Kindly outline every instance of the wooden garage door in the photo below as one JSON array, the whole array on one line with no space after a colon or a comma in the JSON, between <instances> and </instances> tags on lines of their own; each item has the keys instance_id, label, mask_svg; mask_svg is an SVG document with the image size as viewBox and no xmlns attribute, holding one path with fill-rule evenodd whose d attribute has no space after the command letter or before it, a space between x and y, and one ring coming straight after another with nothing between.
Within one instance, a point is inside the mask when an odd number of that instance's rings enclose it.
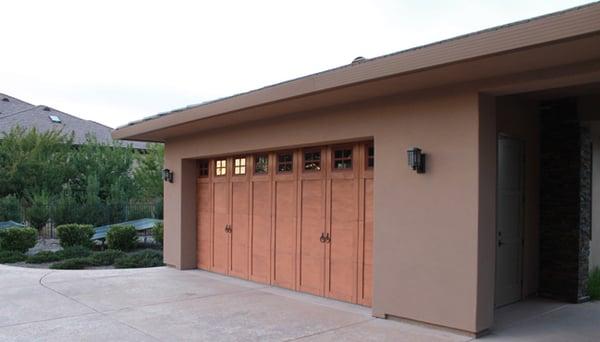
<instances>
[{"instance_id":1,"label":"wooden garage door","mask_svg":"<svg viewBox=\"0 0 600 342\"><path fill-rule=\"evenodd\" d=\"M370 306L372 287L373 189L374 150L372 143L354 143L341 145L324 146L198 161L197 201L198 247L198 268L318 295Z\"/></svg>"}]
</instances>

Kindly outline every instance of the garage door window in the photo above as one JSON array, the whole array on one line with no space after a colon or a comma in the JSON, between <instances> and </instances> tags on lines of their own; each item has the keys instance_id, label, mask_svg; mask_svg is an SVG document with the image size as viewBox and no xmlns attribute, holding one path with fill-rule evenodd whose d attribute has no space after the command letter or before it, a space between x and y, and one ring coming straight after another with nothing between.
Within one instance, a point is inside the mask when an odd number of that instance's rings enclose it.
<instances>
[{"instance_id":1,"label":"garage door window","mask_svg":"<svg viewBox=\"0 0 600 342\"><path fill-rule=\"evenodd\" d=\"M333 168L337 170L348 170L352 169L352 149L348 147L346 148L338 148L334 149Z\"/></svg>"},{"instance_id":2,"label":"garage door window","mask_svg":"<svg viewBox=\"0 0 600 342\"><path fill-rule=\"evenodd\" d=\"M280 153L278 154L277 163L277 169L279 173L293 172L293 154L290 152L286 152L284 153Z\"/></svg>"},{"instance_id":3,"label":"garage door window","mask_svg":"<svg viewBox=\"0 0 600 342\"><path fill-rule=\"evenodd\" d=\"M366 159L366 165L367 169L372 169L374 166L374 146L372 145L367 145L366 148L366 154L367 152Z\"/></svg>"},{"instance_id":4,"label":"garage door window","mask_svg":"<svg viewBox=\"0 0 600 342\"><path fill-rule=\"evenodd\" d=\"M224 158L223 160L217 160L215 170L216 176L225 176L227 172L227 162Z\"/></svg>"},{"instance_id":5,"label":"garage door window","mask_svg":"<svg viewBox=\"0 0 600 342\"><path fill-rule=\"evenodd\" d=\"M256 175L267 174L268 174L268 155L259 155L255 157L255 167L254 172Z\"/></svg>"},{"instance_id":6,"label":"garage door window","mask_svg":"<svg viewBox=\"0 0 600 342\"><path fill-rule=\"evenodd\" d=\"M206 160L200 160L198 164L199 172L199 176L202 177L208 177L209 173L209 162Z\"/></svg>"},{"instance_id":7,"label":"garage door window","mask_svg":"<svg viewBox=\"0 0 600 342\"><path fill-rule=\"evenodd\" d=\"M305 151L304 154L304 170L307 171L320 171L321 169L321 154L320 150L312 150L310 151Z\"/></svg>"},{"instance_id":8,"label":"garage door window","mask_svg":"<svg viewBox=\"0 0 600 342\"><path fill-rule=\"evenodd\" d=\"M237 175L245 175L246 173L246 158L235 158L234 161L234 174Z\"/></svg>"}]
</instances>

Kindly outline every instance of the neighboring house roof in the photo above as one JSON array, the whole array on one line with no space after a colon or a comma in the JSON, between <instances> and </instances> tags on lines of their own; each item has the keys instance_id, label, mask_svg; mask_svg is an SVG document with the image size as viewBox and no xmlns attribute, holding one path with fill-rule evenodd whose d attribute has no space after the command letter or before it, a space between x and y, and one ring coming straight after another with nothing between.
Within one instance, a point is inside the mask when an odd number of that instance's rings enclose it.
<instances>
[{"instance_id":1,"label":"neighboring house roof","mask_svg":"<svg viewBox=\"0 0 600 342\"><path fill-rule=\"evenodd\" d=\"M113 226L119 225L132 226L138 231L143 231L154 228L157 223L163 222L163 220L148 218L141 219L123 222L109 225L101 226L95 228L95 233L90 240L99 240L106 239L107 234L109 229Z\"/></svg>"},{"instance_id":2,"label":"neighboring house roof","mask_svg":"<svg viewBox=\"0 0 600 342\"><path fill-rule=\"evenodd\" d=\"M10 96L0 93L0 117L1 117L35 107L36 106L26 102Z\"/></svg>"},{"instance_id":3,"label":"neighboring house roof","mask_svg":"<svg viewBox=\"0 0 600 342\"><path fill-rule=\"evenodd\" d=\"M439 75L426 81L412 79L404 84L400 82L370 90L371 94L366 94L363 85L377 81L383 82L392 78L409 77L417 73L425 73L436 69L449 68L460 63L469 63L484 58L489 58L565 41L571 39L595 36L600 30L600 3L596 2L567 10L513 23L370 59L358 59L347 65L243 93L159 114L130 123L113 131L113 137L117 139L135 139L149 141L164 141L169 137L196 132L202 127L209 129L245 122L243 118L224 120L220 116L243 114L253 115L252 120L286 114L293 111L307 111L315 101L302 100L336 91L340 93L339 98L323 100L319 108L336 103L332 101L357 101L365 98L392 94L392 92L408 91L413 87L440 86L441 82L452 83L443 77L452 75L454 82L465 82L478 77L498 76L507 71L518 72L513 63L503 69L496 65L489 64L478 73L470 70ZM537 59L539 68L546 67L553 56L547 56L547 61ZM213 120L214 125L201 126L199 122ZM285 101L293 104L285 108L276 107ZM258 108L266 110L264 114L258 114ZM277 114L265 113L270 109Z\"/></svg>"},{"instance_id":4,"label":"neighboring house roof","mask_svg":"<svg viewBox=\"0 0 600 342\"><path fill-rule=\"evenodd\" d=\"M24 227L25 226L21 224L13 221L3 221L1 222L0 223L0 229L16 228L20 227Z\"/></svg>"},{"instance_id":5,"label":"neighboring house roof","mask_svg":"<svg viewBox=\"0 0 600 342\"><path fill-rule=\"evenodd\" d=\"M85 143L88 135L94 136L98 142L110 144L114 141L111 136L112 128L93 121L82 119L47 106L40 105L36 106L6 95L0 94L0 132L8 132L17 126L26 129L35 129L40 132L55 131L59 131L66 134L74 134L74 143L78 145ZM133 148L140 149L146 149L146 143L128 141L124 141L125 144L131 144Z\"/></svg>"}]
</instances>

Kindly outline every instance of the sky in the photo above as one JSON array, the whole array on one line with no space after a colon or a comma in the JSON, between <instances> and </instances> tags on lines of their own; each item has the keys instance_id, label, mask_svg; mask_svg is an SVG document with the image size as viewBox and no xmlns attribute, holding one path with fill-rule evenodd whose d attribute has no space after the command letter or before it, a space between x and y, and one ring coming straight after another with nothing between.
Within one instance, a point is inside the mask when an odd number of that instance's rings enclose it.
<instances>
[{"instance_id":1,"label":"sky","mask_svg":"<svg viewBox=\"0 0 600 342\"><path fill-rule=\"evenodd\" d=\"M0 92L37 105L46 105L77 116L115 127L155 114L250 90L347 64L358 56L370 58L492 27L585 4L591 1L561 0L487 0L471 1L404 0L236 1L223 0L203 1L132 1L0 0Z\"/></svg>"}]
</instances>

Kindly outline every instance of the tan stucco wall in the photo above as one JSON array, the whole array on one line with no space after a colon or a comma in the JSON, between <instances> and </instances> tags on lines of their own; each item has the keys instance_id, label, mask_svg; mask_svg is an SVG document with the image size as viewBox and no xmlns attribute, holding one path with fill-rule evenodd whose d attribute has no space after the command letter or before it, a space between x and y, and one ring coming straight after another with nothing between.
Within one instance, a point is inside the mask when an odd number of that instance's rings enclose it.
<instances>
[{"instance_id":1,"label":"tan stucco wall","mask_svg":"<svg viewBox=\"0 0 600 342\"><path fill-rule=\"evenodd\" d=\"M524 206L523 253L522 257L523 273L523 290L522 297L526 297L537 292L538 288L539 268L539 248L540 186L539 182L540 176L540 128L538 110L538 102L524 97L516 96L497 97L497 132L523 141L525 147L524 182Z\"/></svg>"},{"instance_id":2,"label":"tan stucco wall","mask_svg":"<svg viewBox=\"0 0 600 342\"><path fill-rule=\"evenodd\" d=\"M479 97L475 90L457 88L394 97L288 116L280 119L260 122L180 138L166 142L166 166L175 172L174 184L165 184L165 263L181 268L195 268L195 239L194 166L184 159L332 142L374 138L376 153L375 184L374 289L373 313L378 316L389 315L475 332L488 328L491 323L493 311L489 303L489 281L493 266L488 258L478 261L478 254L490 248L479 246L478 235L481 228L488 233L484 243L490 245L489 219L480 221L478 210L481 194L479 190ZM427 172L419 176L407 166L406 149L419 146L427 155ZM486 312L478 321L477 312ZM477 296L484 290L486 295Z\"/></svg>"}]
</instances>

